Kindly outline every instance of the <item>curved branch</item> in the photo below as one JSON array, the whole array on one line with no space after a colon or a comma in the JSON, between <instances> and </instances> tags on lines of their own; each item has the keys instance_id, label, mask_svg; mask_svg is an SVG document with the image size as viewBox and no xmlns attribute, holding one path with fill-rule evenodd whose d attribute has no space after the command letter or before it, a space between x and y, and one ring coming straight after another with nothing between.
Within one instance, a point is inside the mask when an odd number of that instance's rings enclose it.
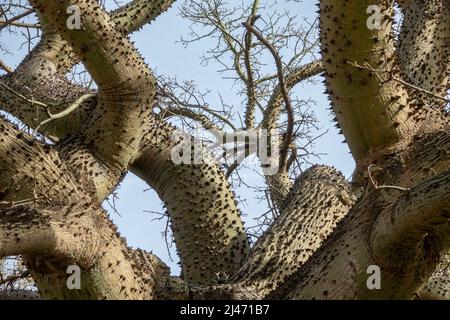
<instances>
[{"instance_id":1,"label":"curved branch","mask_svg":"<svg viewBox=\"0 0 450 320\"><path fill-rule=\"evenodd\" d=\"M160 0L156 1L138 0L134 0L111 12L110 15L119 30L123 33L128 34L137 31L147 24L151 23L153 21L160 15L169 9L176 0Z\"/></svg>"},{"instance_id":2,"label":"curved branch","mask_svg":"<svg viewBox=\"0 0 450 320\"><path fill-rule=\"evenodd\" d=\"M446 172L411 189L410 195L403 195L395 206L384 211L377 220L372 237L368 239L368 234L372 228L373 217L380 208L376 203L376 190L359 201L337 227L335 231L302 267L285 282L270 298L321 299L411 299L413 296L435 269L437 260L442 251L449 247L448 188L449 173ZM372 288L367 284L371 275L368 271L371 266L378 267L380 271L381 287L376 289Z\"/></svg>"},{"instance_id":3,"label":"curved branch","mask_svg":"<svg viewBox=\"0 0 450 320\"><path fill-rule=\"evenodd\" d=\"M210 164L199 166L184 165L176 166L171 158L173 128L149 114L141 116L141 120L146 128L145 138L141 142L141 153L135 157L130 169L141 177L153 187L164 201L174 203L174 207L168 208L174 222L182 232L175 232L181 256L187 258L183 265L183 273L186 278L198 283L217 283L217 273L234 274L240 266L242 260L248 251L248 242L235 200L224 175L217 166ZM40 53L29 57L36 58L37 70L41 69L48 70L48 79L39 72L34 74L39 81L49 82L55 74L54 70L55 66L43 57L48 56L49 45L42 44ZM73 155L65 148L63 153L72 157L64 160L76 167L88 169L98 179L109 174L104 167L97 167L93 170L85 164L86 153L82 147L82 156ZM97 102L92 100L90 105L77 109L81 111L82 119L88 119ZM167 175L171 181L179 181L179 190L175 184L167 186L161 179L161 174ZM76 121L71 115L63 119L73 126L86 121ZM75 131L61 125L58 137ZM106 194L116 179L108 179L102 195ZM188 258L193 245L198 246L197 257ZM11 108L13 114L22 109L19 102ZM44 90L47 98L51 98L54 90ZM202 192L193 194L192 189L196 184ZM204 224L213 231L209 234L205 228L198 228ZM26 115L29 119L34 114L31 108ZM215 262L211 259L211 255L221 257ZM97 189L104 183L97 180ZM31 88L37 82L30 79ZM69 145L79 141L69 140ZM53 122L59 124L61 119ZM88 162L97 163L94 159ZM28 63L23 63L24 68ZM24 69L24 74L29 75Z\"/></svg>"},{"instance_id":4,"label":"curved branch","mask_svg":"<svg viewBox=\"0 0 450 320\"><path fill-rule=\"evenodd\" d=\"M287 90L291 91L293 87L297 85L301 82L307 79L317 75L324 71L324 67L323 62L319 60L310 63L294 69L288 73L285 77ZM264 117L262 123L262 127L268 130L272 130L276 128L279 117L284 100L281 87L279 84L275 89L271 97L267 107L265 111Z\"/></svg>"},{"instance_id":5,"label":"curved branch","mask_svg":"<svg viewBox=\"0 0 450 320\"><path fill-rule=\"evenodd\" d=\"M80 181L76 181L53 148L35 141L0 118L0 164L3 169L0 174L0 257L12 255L22 255L38 287L43 298L122 299L148 299L155 298L169 276L169 270L157 258L142 251L128 248L115 227L90 193L79 189ZM66 267L74 264L81 268L83 281L81 290L69 290L66 285Z\"/></svg>"},{"instance_id":6,"label":"curved branch","mask_svg":"<svg viewBox=\"0 0 450 320\"><path fill-rule=\"evenodd\" d=\"M19 21L18 20L22 19L35 12L34 9L28 9L23 12L11 18L3 20L2 18L0 21L0 31L5 28L11 25L15 25L22 26L22 24L17 22ZM32 27L34 25L25 25L28 27Z\"/></svg>"},{"instance_id":7,"label":"curved branch","mask_svg":"<svg viewBox=\"0 0 450 320\"><path fill-rule=\"evenodd\" d=\"M277 75L281 92L284 102L286 110L287 116L287 129L284 136L283 146L282 146L280 154L280 168L286 170L287 166L288 156L288 152L292 143L294 126L294 120L293 109L289 93L284 74L284 70L281 58L276 48L255 28L251 22L256 20L259 16L251 16L247 21L245 25L248 30L255 35L258 40L266 46L271 53L275 61L277 69Z\"/></svg>"},{"instance_id":8,"label":"curved branch","mask_svg":"<svg viewBox=\"0 0 450 320\"><path fill-rule=\"evenodd\" d=\"M427 180L412 189L405 195L401 197L393 207L388 209L379 216L373 229L371 241L375 257L385 257L390 252L396 252L394 254L408 256L407 251L415 251L418 244L427 236L435 236L440 239L440 232L447 233L450 226L450 169ZM450 244L450 238L445 233L441 243L436 245L445 250ZM445 230L441 230L443 226Z\"/></svg>"},{"instance_id":9,"label":"curved branch","mask_svg":"<svg viewBox=\"0 0 450 320\"><path fill-rule=\"evenodd\" d=\"M444 0L421 1L417 0L409 1L398 1L403 14L403 22L400 33L400 37L398 45L399 60L403 78L405 81L415 86L440 97L445 97L449 88L449 77L448 73L450 66L449 50L450 30L450 5L448 1ZM424 100L435 106L445 107L445 101L440 101L440 99L433 98ZM419 99L427 98L426 94Z\"/></svg>"},{"instance_id":10,"label":"curved branch","mask_svg":"<svg viewBox=\"0 0 450 320\"><path fill-rule=\"evenodd\" d=\"M392 32L393 14L392 1L385 0L369 1L354 0L343 2L337 2L333 0L322 0L320 4L320 19L322 54L326 72L326 84L337 119L352 153L357 163L367 161L368 157L375 155L386 147L394 145L407 135L414 126L408 119L409 106L408 95L404 86L391 79L383 79L366 70L358 69L348 64L354 62L361 65L366 62L375 69L381 69L396 73L395 52L395 46Z\"/></svg>"},{"instance_id":11,"label":"curved branch","mask_svg":"<svg viewBox=\"0 0 450 320\"><path fill-rule=\"evenodd\" d=\"M247 129L251 129L254 127L255 115L257 100L255 89L254 77L253 72L253 68L251 60L251 52L253 44L252 37L252 33L248 29L244 37L245 38L244 57L244 62L247 74L245 83L247 90L247 103L245 115L245 124ZM253 26L256 20L255 18L259 3L259 1L257 0L253 2L251 14L247 20L246 25Z\"/></svg>"},{"instance_id":12,"label":"curved branch","mask_svg":"<svg viewBox=\"0 0 450 320\"><path fill-rule=\"evenodd\" d=\"M356 198L352 194L349 184L341 174L332 168L323 166L314 166L303 173L298 179L287 200L287 204L280 216L258 241L252 250L250 255L234 281L244 287L253 287L260 297L265 297L275 291L293 274L298 270L323 243L328 236L332 233L338 223L348 212L355 202Z\"/></svg>"},{"instance_id":13,"label":"curved branch","mask_svg":"<svg viewBox=\"0 0 450 320\"><path fill-rule=\"evenodd\" d=\"M138 150L143 132L142 118L149 114L155 98L156 90L155 79L143 60L127 38L117 32L112 21L107 13L100 8L96 1L87 0L75 2L69 0L60 2L46 1L34 2L34 5L44 17L41 22L44 26L47 20L53 25L65 40L69 42L99 87L98 98L98 104L92 113L91 117L77 137L69 143L63 144L62 151L76 162L99 162L108 170L103 170L104 176L96 175L95 182L99 200L105 198L116 185ZM69 6L76 4L83 13L83 32L67 28L65 16L58 13L65 11ZM86 149L92 153L89 160L81 159L86 153ZM121 50L110 50L115 47ZM125 114L122 108L126 108Z\"/></svg>"},{"instance_id":14,"label":"curved branch","mask_svg":"<svg viewBox=\"0 0 450 320\"><path fill-rule=\"evenodd\" d=\"M1 58L0 60L0 69L6 72L7 73L12 73L13 71L13 69L7 65L6 64Z\"/></svg>"},{"instance_id":15,"label":"curved branch","mask_svg":"<svg viewBox=\"0 0 450 320\"><path fill-rule=\"evenodd\" d=\"M52 105L51 113L61 113L80 96L91 92L79 86L72 84L65 79L65 74L79 61L79 57L75 54L71 46L57 33L55 29L46 25L40 42L9 77L4 77L0 80L25 96L33 96L38 100ZM146 23L150 23L171 6L174 0L152 1L135 0L112 12L111 17L119 31L126 35L139 29ZM2 109L21 119L24 123L33 128L47 119L47 111L37 107L33 103L25 104L8 91L0 90L0 101ZM43 128L43 132L47 135L60 138L77 130L87 119L86 115L94 108L92 103L82 104L80 109L73 113L68 117L53 122ZM25 84L31 91L24 90ZM41 20L45 18L40 15Z\"/></svg>"},{"instance_id":16,"label":"curved branch","mask_svg":"<svg viewBox=\"0 0 450 320\"><path fill-rule=\"evenodd\" d=\"M278 173L272 176L266 176L266 180L271 197L279 209L283 208L287 196L292 187L292 183L288 175L287 168L280 166L280 169ZM283 90L280 83L274 90L266 107L261 124L261 127L269 131L277 128L277 124L285 99L283 94ZM288 73L285 77L285 85L288 92L299 83L318 74L323 71L323 63L320 61L315 61L295 69Z\"/></svg>"},{"instance_id":17,"label":"curved branch","mask_svg":"<svg viewBox=\"0 0 450 320\"><path fill-rule=\"evenodd\" d=\"M133 163L130 170L145 181L155 190L166 205L171 221L174 237L181 260L183 272L183 278L191 283L206 285L213 285L220 281L219 274L231 276L237 272L249 250L247 237L234 196L225 175L211 157L201 146L196 144L190 136L182 135L183 140L179 142L180 134L167 123L161 122L150 127L142 142L142 151ZM182 151L186 162L174 161L174 156ZM192 154L191 147L195 148Z\"/></svg>"}]
</instances>

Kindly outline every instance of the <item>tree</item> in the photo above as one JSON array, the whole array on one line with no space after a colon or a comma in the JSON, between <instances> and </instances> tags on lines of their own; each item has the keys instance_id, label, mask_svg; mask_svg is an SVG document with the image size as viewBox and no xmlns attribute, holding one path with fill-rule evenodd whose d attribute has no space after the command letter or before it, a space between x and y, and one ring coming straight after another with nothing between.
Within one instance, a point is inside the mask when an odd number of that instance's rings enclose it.
<instances>
[{"instance_id":1,"label":"tree","mask_svg":"<svg viewBox=\"0 0 450 320\"><path fill-rule=\"evenodd\" d=\"M178 129L166 120L166 113L154 112L153 106L160 103L163 109L174 107L173 113L198 121L210 129L215 124L206 117L195 113L158 82L127 36L158 16L172 5L172 0L147 1L136 0L108 14L95 0L32 0L30 9L4 21L4 25L21 25L20 18L32 12L37 14L42 32L41 40L15 71L3 66L8 73L0 81L0 104L2 109L45 137L41 141L4 118L0 118L0 257L20 255L40 292L8 291L2 295L25 298L88 299L264 298L291 299L410 299L414 297L449 298L450 284L445 274L432 274L450 247L449 226L449 145L447 103L450 31L448 1L397 1L402 17L401 29L394 32L394 1L321 0L319 6L321 60L305 65L290 64L281 60L276 40L258 27L258 0L254 1L248 17L238 22L245 25L244 40L236 39L224 23L227 13L219 10L221 1L191 2L199 10L193 11L185 7L184 15L213 26L225 51L235 55L234 68L246 91L245 129L255 127L255 110L260 107L266 116L258 127L272 129L283 120L278 173L267 179L270 197L280 213L253 246L249 245L232 188L222 167L212 160L196 164L175 164L170 155L178 143L171 138ZM128 247L101 206L104 199L112 193L127 171L134 172L155 190L166 205L182 266L182 277L173 277L163 262L148 252ZM351 184L336 169L316 165L290 179L296 157L296 104L288 94L294 85L322 71L336 118L357 165ZM68 81L65 75L78 61L82 62L98 88L92 89ZM258 67L258 55L263 51L273 57L278 71L263 82ZM80 290L69 290L67 269L70 265L81 268ZM81 12L81 28L69 26L68 16ZM212 57L220 58L220 46ZM381 286L377 287L377 270ZM197 16L206 7L209 11Z\"/></svg>"}]
</instances>

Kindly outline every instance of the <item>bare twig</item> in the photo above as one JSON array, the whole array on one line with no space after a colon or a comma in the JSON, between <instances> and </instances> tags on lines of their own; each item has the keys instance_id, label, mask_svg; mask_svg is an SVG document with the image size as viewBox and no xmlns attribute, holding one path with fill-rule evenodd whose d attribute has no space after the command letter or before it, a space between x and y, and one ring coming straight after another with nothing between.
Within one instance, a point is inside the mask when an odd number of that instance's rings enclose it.
<instances>
[{"instance_id":1,"label":"bare twig","mask_svg":"<svg viewBox=\"0 0 450 320\"><path fill-rule=\"evenodd\" d=\"M370 181L376 190L381 189L392 189L404 192L409 192L410 190L410 188L406 188L398 186L386 185L378 185L377 181L373 178L371 171L371 167L372 168L377 166L375 164L371 164L367 169Z\"/></svg>"},{"instance_id":2,"label":"bare twig","mask_svg":"<svg viewBox=\"0 0 450 320\"><path fill-rule=\"evenodd\" d=\"M35 100L29 99L23 95L14 90L4 83L0 81L0 86L1 86L15 95L25 101L29 103L34 105L38 105L46 109L48 108L47 104Z\"/></svg>"},{"instance_id":3,"label":"bare twig","mask_svg":"<svg viewBox=\"0 0 450 320\"><path fill-rule=\"evenodd\" d=\"M95 94L87 94L83 95L79 98L72 104L66 109L59 113L55 114L51 114L50 111L47 111L49 118L45 120L38 125L35 130L35 132L39 132L39 129L43 126L51 122L52 121L66 117L77 109L85 102L90 99L95 97Z\"/></svg>"},{"instance_id":4,"label":"bare twig","mask_svg":"<svg viewBox=\"0 0 450 320\"><path fill-rule=\"evenodd\" d=\"M252 40L252 33L249 29L245 35L244 58L245 65L247 73L247 78L246 83L248 100L247 105L245 119L245 123L248 130L254 127L255 113L257 100L256 96L254 80L251 59ZM255 0L253 4L251 16L248 17L246 24L253 26L255 22L259 17L256 13L259 1Z\"/></svg>"},{"instance_id":5,"label":"bare twig","mask_svg":"<svg viewBox=\"0 0 450 320\"><path fill-rule=\"evenodd\" d=\"M422 88L418 87L403 80L399 78L392 74L392 72L386 70L376 69L372 67L369 63L365 62L361 65L356 62L357 61L353 62L348 61L349 64L357 68L370 71L374 73L382 80L379 75L379 73L384 73L389 75L390 79L391 79L405 86L422 93L426 94L435 98L443 101L447 103L450 103L450 99L441 96Z\"/></svg>"},{"instance_id":6,"label":"bare twig","mask_svg":"<svg viewBox=\"0 0 450 320\"><path fill-rule=\"evenodd\" d=\"M16 21L29 15L35 12L35 10L33 9L29 9L24 12L18 15L13 17L13 18L0 21L0 31L6 27L10 25L14 25ZM31 25L27 27L34 27ZM20 24L19 25L20 27Z\"/></svg>"},{"instance_id":7,"label":"bare twig","mask_svg":"<svg viewBox=\"0 0 450 320\"><path fill-rule=\"evenodd\" d=\"M12 73L13 71L14 70L7 65L6 64L3 60L0 59L0 69L1 69L8 73Z\"/></svg>"},{"instance_id":8,"label":"bare twig","mask_svg":"<svg viewBox=\"0 0 450 320\"><path fill-rule=\"evenodd\" d=\"M277 50L249 21L256 21L259 17L254 15L252 19L248 19L245 24L246 28L256 36L260 42L264 44L269 50L274 58L276 64L278 80L281 88L283 97L286 107L288 121L287 124L287 129L285 133L284 140L284 144L280 153L280 168L287 168L287 163L289 150L291 146L293 138L294 124L294 120L293 109L291 101L286 84L283 67L282 60Z\"/></svg>"}]
</instances>

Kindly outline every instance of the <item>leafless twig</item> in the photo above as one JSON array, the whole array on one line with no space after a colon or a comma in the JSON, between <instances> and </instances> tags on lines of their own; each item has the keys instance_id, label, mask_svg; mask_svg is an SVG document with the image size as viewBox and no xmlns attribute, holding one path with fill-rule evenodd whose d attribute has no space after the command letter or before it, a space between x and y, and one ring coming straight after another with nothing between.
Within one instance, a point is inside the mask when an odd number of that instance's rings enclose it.
<instances>
[{"instance_id":1,"label":"leafless twig","mask_svg":"<svg viewBox=\"0 0 450 320\"><path fill-rule=\"evenodd\" d=\"M372 174L371 169L376 166L375 164L371 164L367 169L369 177L370 180L375 189L392 189L404 192L409 192L410 190L410 188L406 188L398 186L386 185L378 185L377 181L372 177Z\"/></svg>"},{"instance_id":2,"label":"leafless twig","mask_svg":"<svg viewBox=\"0 0 450 320\"><path fill-rule=\"evenodd\" d=\"M277 69L277 74L286 108L288 120L287 125L287 129L285 133L284 140L284 144L280 153L280 164L281 168L287 168L288 156L289 150L293 141L294 121L293 109L291 101L286 84L284 74L284 70L281 58L277 50L254 26L251 22L257 20L260 16L254 16L249 18L245 24L246 28L252 32L258 39L262 43L268 48L272 55L275 61Z\"/></svg>"}]
</instances>

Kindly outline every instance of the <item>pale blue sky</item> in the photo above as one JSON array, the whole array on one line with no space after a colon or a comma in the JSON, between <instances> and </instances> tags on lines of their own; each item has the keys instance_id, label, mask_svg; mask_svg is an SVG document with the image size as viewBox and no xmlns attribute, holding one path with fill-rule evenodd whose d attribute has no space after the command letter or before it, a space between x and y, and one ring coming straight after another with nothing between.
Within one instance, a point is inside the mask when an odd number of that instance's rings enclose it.
<instances>
[{"instance_id":1,"label":"pale blue sky","mask_svg":"<svg viewBox=\"0 0 450 320\"><path fill-rule=\"evenodd\" d=\"M178 5L177 4L153 23L131 37L146 60L152 68L157 68L158 74L174 76L181 80L195 80L199 87L212 90L210 105L217 102L217 92L221 93L227 104L239 105L241 100L234 92L232 82L221 79L214 64L204 67L200 65L200 57L205 50L214 43L207 40L193 45L185 49L178 41L181 35L185 35L189 22L179 17ZM143 211L162 211L162 206L158 197L147 185L131 174L126 177L118 191L118 199L115 204L121 216L111 211L111 216L118 225L120 231L127 239L129 245L142 248L153 252L172 268L172 273L177 274L179 270L176 257L175 248L171 248L174 261L169 259L165 243L161 234L165 228L165 222L152 220L158 216ZM324 88L321 83L317 85L306 84L298 86L295 90L298 96L305 99L311 98L317 101L314 111L319 120L322 130L329 129L327 133L316 142L315 152L325 154L316 162L335 166L349 178L355 166L346 145L341 143L343 137L338 135L334 127L328 110L329 102L323 94ZM253 218L264 212L265 206L254 199L255 193L251 190L243 188L236 191L247 202L241 206L248 227L253 224ZM307 0L301 3L279 1L278 7L285 7L292 13L311 18L315 17L316 5L317 1ZM0 35L0 43L6 43L14 54L2 57L10 66L16 66L25 54L24 50L17 51L20 46L18 39L3 32ZM251 184L260 183L260 177L249 169L243 173L247 183ZM229 3L240 3L240 0L228 0ZM112 0L106 1L113 4ZM104 207L109 209L108 204Z\"/></svg>"}]
</instances>

